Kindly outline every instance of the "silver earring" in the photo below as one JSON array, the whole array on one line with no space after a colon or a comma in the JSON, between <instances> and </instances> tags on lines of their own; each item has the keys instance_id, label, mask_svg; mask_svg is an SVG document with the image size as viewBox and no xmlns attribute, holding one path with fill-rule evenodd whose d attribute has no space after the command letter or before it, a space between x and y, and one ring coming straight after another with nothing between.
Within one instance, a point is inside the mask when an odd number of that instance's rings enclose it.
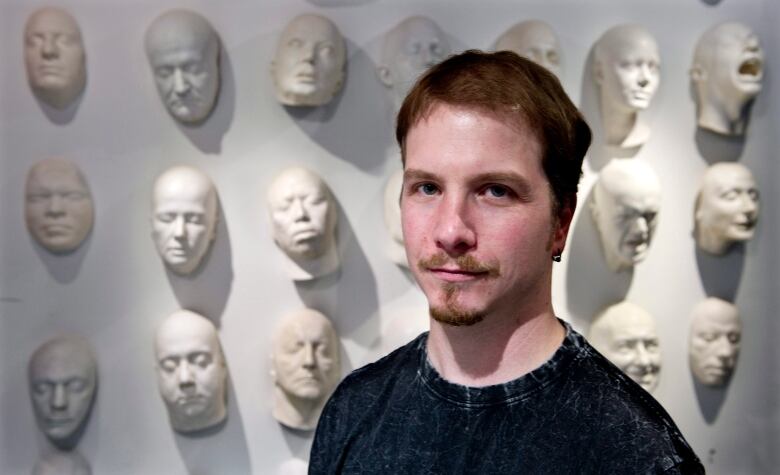
<instances>
[{"instance_id":1,"label":"silver earring","mask_svg":"<svg viewBox=\"0 0 780 475\"><path fill-rule=\"evenodd\" d=\"M558 253L552 256L552 260L555 262L561 262L561 252L559 251Z\"/></svg>"}]
</instances>

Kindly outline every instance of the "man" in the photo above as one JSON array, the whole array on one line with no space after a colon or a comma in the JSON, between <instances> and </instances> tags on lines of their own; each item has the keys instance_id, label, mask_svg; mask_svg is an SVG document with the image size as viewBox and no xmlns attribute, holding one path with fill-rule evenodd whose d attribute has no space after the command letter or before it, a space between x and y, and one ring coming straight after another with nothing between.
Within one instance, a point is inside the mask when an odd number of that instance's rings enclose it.
<instances>
[{"instance_id":1,"label":"man","mask_svg":"<svg viewBox=\"0 0 780 475\"><path fill-rule=\"evenodd\" d=\"M403 230L410 268L430 303L431 331L382 359L352 373L341 383L322 413L310 456L310 473L703 473L700 463L666 412L642 389L597 352L569 326L555 317L551 304L552 263L562 253L574 209L582 160L590 141L590 130L553 75L544 68L507 51L489 54L469 50L435 66L414 86L399 112L396 134L404 159L404 183L401 196Z\"/></svg>"}]
</instances>

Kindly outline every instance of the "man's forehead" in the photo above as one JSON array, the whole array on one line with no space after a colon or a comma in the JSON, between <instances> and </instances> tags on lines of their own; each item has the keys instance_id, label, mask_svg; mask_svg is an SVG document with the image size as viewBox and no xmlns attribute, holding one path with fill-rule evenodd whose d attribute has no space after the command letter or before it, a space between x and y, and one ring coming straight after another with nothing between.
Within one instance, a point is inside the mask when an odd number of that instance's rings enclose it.
<instances>
[{"instance_id":1,"label":"man's forehead","mask_svg":"<svg viewBox=\"0 0 780 475\"><path fill-rule=\"evenodd\" d=\"M52 32L75 34L79 34L79 29L73 17L65 11L54 8L45 8L33 14L27 24L27 33Z\"/></svg>"},{"instance_id":2,"label":"man's forehead","mask_svg":"<svg viewBox=\"0 0 780 475\"><path fill-rule=\"evenodd\" d=\"M288 24L283 33L283 38L287 40L294 38L298 38L312 40L316 41L337 40L340 36L338 31L334 25L326 18L316 15L304 15L296 18Z\"/></svg>"},{"instance_id":3,"label":"man's forehead","mask_svg":"<svg viewBox=\"0 0 780 475\"><path fill-rule=\"evenodd\" d=\"M747 189L748 188L755 188L756 184L755 181L749 172L735 166L734 168L724 169L710 173L706 177L704 184L705 189L715 193L737 188Z\"/></svg>"}]
</instances>

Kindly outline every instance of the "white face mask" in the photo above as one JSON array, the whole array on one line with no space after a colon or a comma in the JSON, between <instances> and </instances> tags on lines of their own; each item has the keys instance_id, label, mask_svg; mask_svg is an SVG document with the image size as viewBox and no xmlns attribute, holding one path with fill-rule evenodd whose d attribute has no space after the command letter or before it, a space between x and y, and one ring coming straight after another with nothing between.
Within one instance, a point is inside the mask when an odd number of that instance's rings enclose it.
<instances>
[{"instance_id":1,"label":"white face mask","mask_svg":"<svg viewBox=\"0 0 780 475\"><path fill-rule=\"evenodd\" d=\"M344 81L346 58L345 42L336 26L327 18L317 15L308 14L296 17L285 28L279 40L271 69L278 100L283 104L293 106L318 106L328 103L341 88Z\"/></svg>"},{"instance_id":2,"label":"white face mask","mask_svg":"<svg viewBox=\"0 0 780 475\"><path fill-rule=\"evenodd\" d=\"M693 310L689 344L689 359L691 370L698 381L707 386L722 386L728 381L736 365L739 353L742 330L738 310L734 305L714 297L710 297L697 305Z\"/></svg>"},{"instance_id":3,"label":"white face mask","mask_svg":"<svg viewBox=\"0 0 780 475\"><path fill-rule=\"evenodd\" d=\"M530 20L516 24L498 38L495 47L496 51L509 50L544 67L557 76L560 76L561 60L561 50L559 41L554 31L547 23L536 20Z\"/></svg>"},{"instance_id":4,"label":"white face mask","mask_svg":"<svg viewBox=\"0 0 780 475\"><path fill-rule=\"evenodd\" d=\"M152 234L158 253L169 268L174 272L181 275L188 275L196 270L209 250L215 236L218 216L217 195L211 180L203 173L195 168L184 166L177 166L168 170L158 177L154 186L152 205Z\"/></svg>"},{"instance_id":5,"label":"white face mask","mask_svg":"<svg viewBox=\"0 0 780 475\"><path fill-rule=\"evenodd\" d=\"M63 109L72 103L84 89L86 82L86 56L79 27L74 18L64 10L51 7L44 7L33 13L28 20L25 29L25 45L24 50L25 62L29 84L36 96L48 105L58 109Z\"/></svg>"},{"instance_id":6,"label":"white face mask","mask_svg":"<svg viewBox=\"0 0 780 475\"><path fill-rule=\"evenodd\" d=\"M216 32L205 18L193 12L185 10L172 10L158 17L146 31L146 51L159 95L169 112L178 120L184 123L197 123L206 119L216 104L220 82L219 62L220 42Z\"/></svg>"}]
</instances>

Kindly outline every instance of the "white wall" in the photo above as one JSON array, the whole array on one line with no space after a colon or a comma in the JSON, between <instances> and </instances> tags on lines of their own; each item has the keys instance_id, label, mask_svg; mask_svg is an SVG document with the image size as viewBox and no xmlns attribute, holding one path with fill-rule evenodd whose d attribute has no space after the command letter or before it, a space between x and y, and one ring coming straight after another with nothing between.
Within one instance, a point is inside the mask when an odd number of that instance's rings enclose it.
<instances>
[{"instance_id":1,"label":"white wall","mask_svg":"<svg viewBox=\"0 0 780 475\"><path fill-rule=\"evenodd\" d=\"M774 0L659 0L480 0L226 0L222 1L64 0L57 3L70 9L81 25L88 56L88 86L75 114L47 118L30 92L23 72L22 29L27 16L40 2L4 0L0 3L0 227L0 473L27 473L46 444L37 431L27 396L25 367L29 354L42 342L61 331L85 334L97 349L101 385L93 413L79 448L98 474L269 473L290 456L306 458L311 436L284 430L270 416L272 389L268 373L269 331L281 316L305 304L329 314L341 334L346 372L373 359L396 341L381 337L382 329L421 328L426 322L424 300L407 275L383 256L386 242L382 220L382 190L386 177L399 166L391 152L393 132L389 103L372 71L383 33L409 14L429 14L449 33L456 49L489 47L499 34L518 20L544 18L559 31L564 49L564 85L588 116L595 116L592 83L584 70L592 44L608 27L621 22L641 22L658 38L662 56L662 85L648 114L654 135L636 157L651 164L662 180L664 200L657 234L648 258L631 274L612 275L602 263L594 231L587 214L577 214L564 262L555 266L554 291L556 312L584 331L597 309L625 296L658 317L665 365L656 397L665 405L712 474L770 474L777 465L780 423L776 309L778 305L778 257L772 245L780 236L777 203L779 98L773 92L780 65L778 22L780 7ZM231 374L228 423L219 433L199 438L182 437L171 431L156 387L151 343L155 325L179 306L197 309L218 322ZM768 66L763 89L753 108L749 133L743 144L697 136L687 74L695 40L709 25L733 18L751 25L764 40ZM159 102L143 52L142 39L146 26L162 11L185 5L210 18L224 42L222 93L215 114L198 130L176 126ZM341 204L340 244L344 263L340 277L297 286L280 274L265 214L264 191L276 172L290 164L304 164L322 173ZM149 237L149 196L153 178L177 162L200 166L218 186L222 215L217 241L203 272L191 280L166 274ZM342 95L327 109L292 113L275 102L267 67L278 35L288 19L307 10L328 15L341 29L349 45L349 75ZM34 244L24 228L23 179L31 163L54 154L76 160L89 180L96 204L96 225L86 244L71 256L53 257ZM693 200L699 178L709 161L735 157L754 171L762 192L763 211L757 235L741 252L717 260L697 254L691 237ZM744 319L743 349L731 386L724 390L696 389L687 367L687 330L689 309L710 292L735 299ZM590 153L580 197L584 201L604 153L598 142Z\"/></svg>"}]
</instances>

